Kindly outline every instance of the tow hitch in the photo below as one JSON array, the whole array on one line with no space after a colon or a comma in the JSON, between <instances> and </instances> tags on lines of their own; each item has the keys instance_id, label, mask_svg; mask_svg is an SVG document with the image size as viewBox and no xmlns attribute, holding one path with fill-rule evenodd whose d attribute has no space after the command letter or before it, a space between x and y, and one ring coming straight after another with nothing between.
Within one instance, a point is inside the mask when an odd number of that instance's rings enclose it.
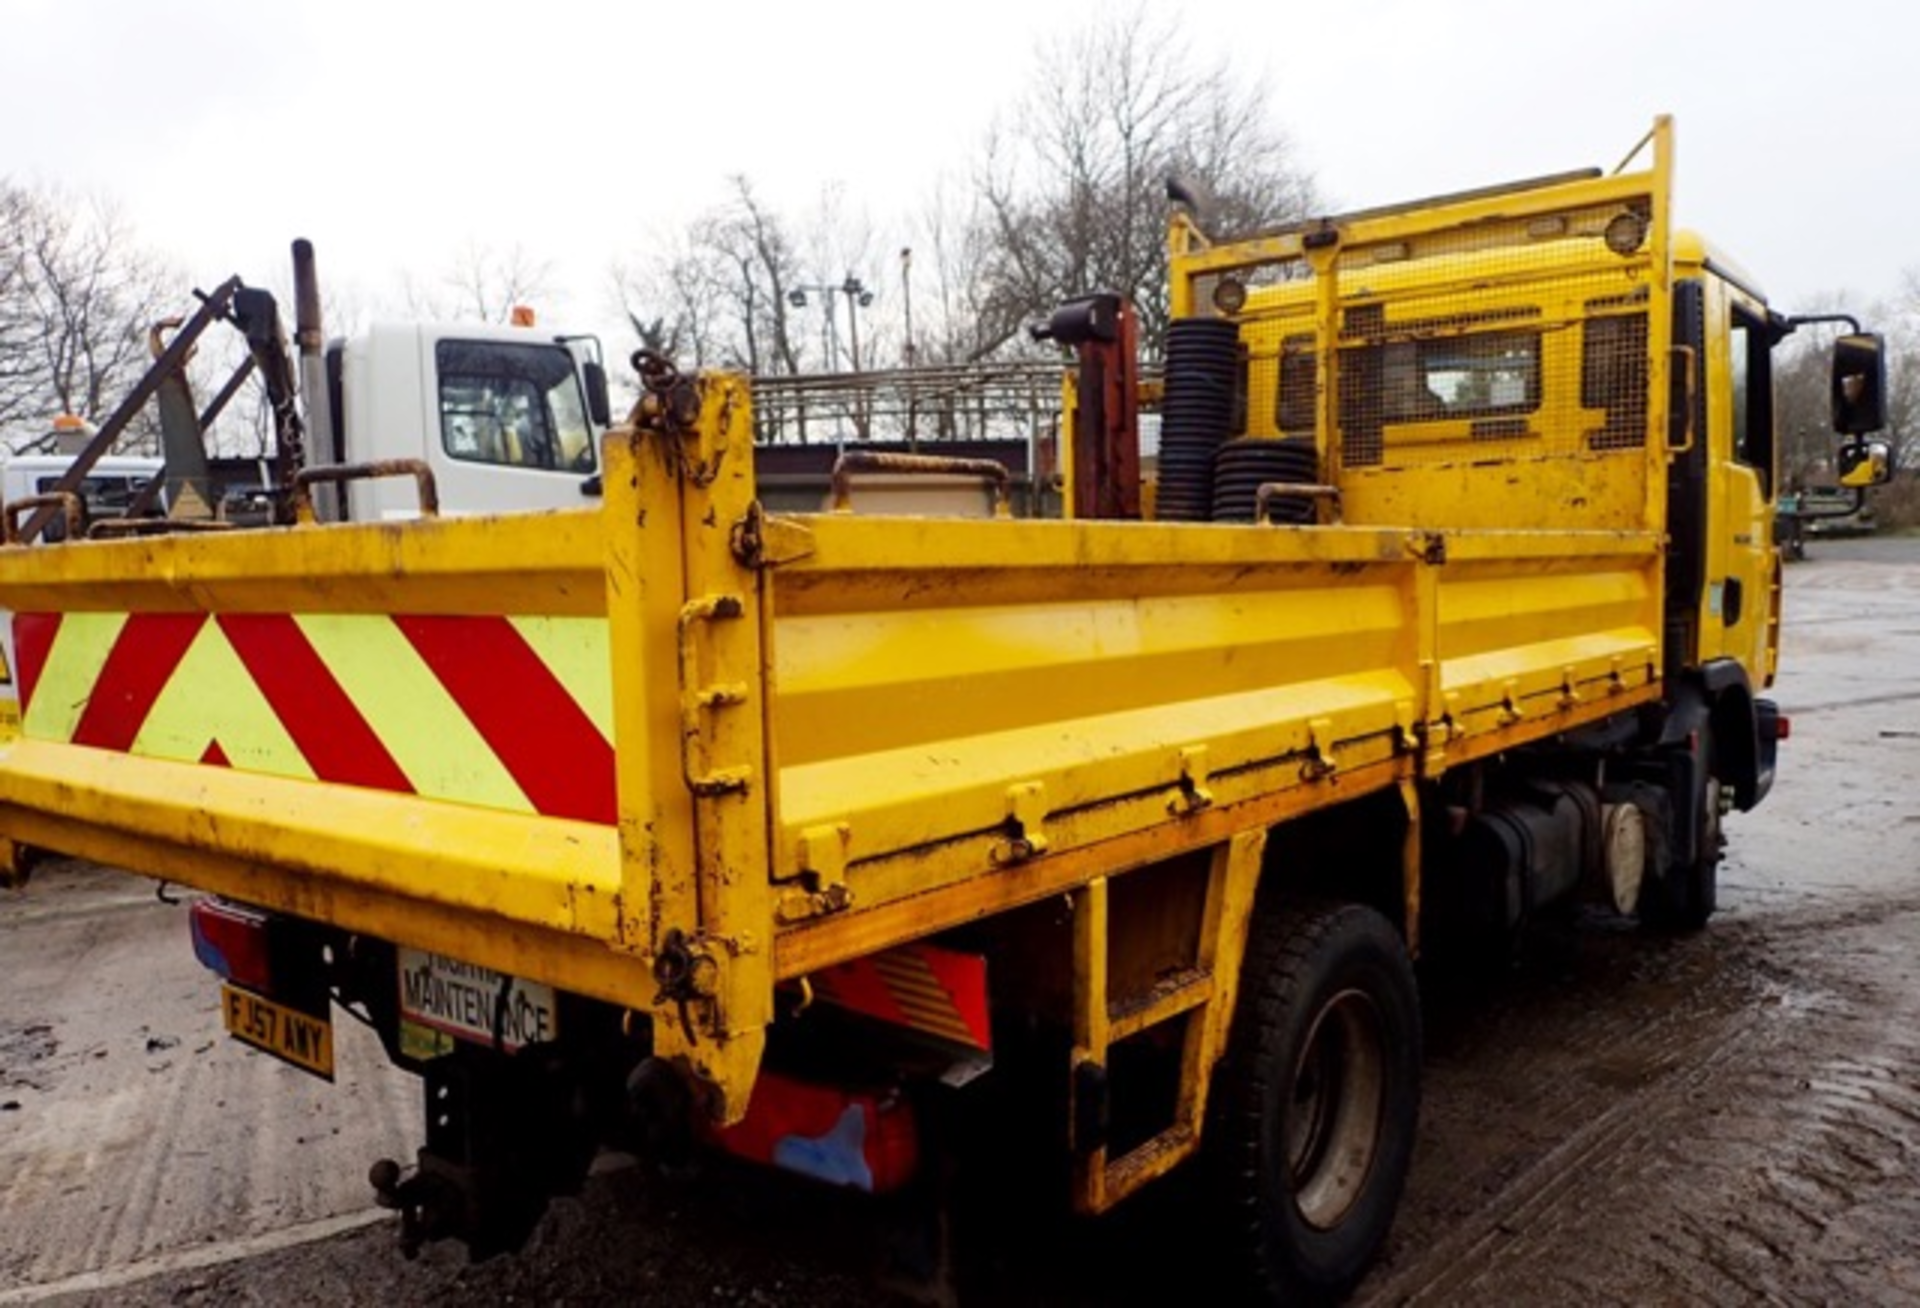
<instances>
[{"instance_id":1,"label":"tow hitch","mask_svg":"<svg viewBox=\"0 0 1920 1308\"><path fill-rule=\"evenodd\" d=\"M401 1213L400 1246L410 1259L427 1240L462 1238L475 1262L522 1246L553 1197L578 1193L600 1138L591 1079L556 1051L535 1047L510 1055L466 1048L423 1065L428 1138L411 1173L392 1158L374 1163L368 1174L379 1204Z\"/></svg>"}]
</instances>

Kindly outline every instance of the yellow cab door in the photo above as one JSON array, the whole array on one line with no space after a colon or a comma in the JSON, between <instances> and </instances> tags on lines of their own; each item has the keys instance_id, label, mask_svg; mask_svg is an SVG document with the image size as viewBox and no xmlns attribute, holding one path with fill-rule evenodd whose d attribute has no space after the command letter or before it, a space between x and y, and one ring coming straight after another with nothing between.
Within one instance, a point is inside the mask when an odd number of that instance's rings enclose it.
<instances>
[{"instance_id":1,"label":"yellow cab door","mask_svg":"<svg viewBox=\"0 0 1920 1308\"><path fill-rule=\"evenodd\" d=\"M1743 664L1756 691L1772 682L1776 657L1779 563L1773 540L1773 507L1777 476L1770 354L1773 338L1765 306L1736 285L1710 274L1706 279L1706 495L1705 572L1699 632L1701 660L1729 657Z\"/></svg>"}]
</instances>

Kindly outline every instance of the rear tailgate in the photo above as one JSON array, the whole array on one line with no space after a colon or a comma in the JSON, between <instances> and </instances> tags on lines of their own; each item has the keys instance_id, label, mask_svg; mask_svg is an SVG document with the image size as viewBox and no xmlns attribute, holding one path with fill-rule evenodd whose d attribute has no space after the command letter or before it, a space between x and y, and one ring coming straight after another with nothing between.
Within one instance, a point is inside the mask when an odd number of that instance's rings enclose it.
<instances>
[{"instance_id":1,"label":"rear tailgate","mask_svg":"<svg viewBox=\"0 0 1920 1308\"><path fill-rule=\"evenodd\" d=\"M663 1008L654 1047L715 1084L722 1118L742 1111L771 1012L771 910L758 573L735 557L728 533L751 499L750 459L692 482L679 447L620 431L607 438L605 509L179 535L0 549L0 622L14 674L0 690L0 837L113 864L638 1010ZM727 379L702 390L701 426L722 448L749 446L744 384Z\"/></svg>"},{"instance_id":2,"label":"rear tailgate","mask_svg":"<svg viewBox=\"0 0 1920 1308\"><path fill-rule=\"evenodd\" d=\"M634 994L636 965L606 945L642 941L644 924L622 920L602 540L597 514L577 514L149 538L0 551L0 581L14 676L6 693L2 824L10 838L174 878L223 894L615 999Z\"/></svg>"}]
</instances>

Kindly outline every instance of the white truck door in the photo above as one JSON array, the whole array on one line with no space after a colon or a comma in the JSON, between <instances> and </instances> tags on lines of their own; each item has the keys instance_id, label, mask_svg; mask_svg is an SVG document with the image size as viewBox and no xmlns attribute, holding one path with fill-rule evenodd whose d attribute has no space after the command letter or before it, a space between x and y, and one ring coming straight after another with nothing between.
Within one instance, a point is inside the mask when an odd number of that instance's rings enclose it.
<instances>
[{"instance_id":1,"label":"white truck door","mask_svg":"<svg viewBox=\"0 0 1920 1308\"><path fill-rule=\"evenodd\" d=\"M423 375L433 380L424 397L431 407L425 426L426 460L435 473L443 512L466 513L578 507L591 503L581 491L582 482L597 470L597 444L574 354L564 345L551 341L449 336L421 339Z\"/></svg>"}]
</instances>

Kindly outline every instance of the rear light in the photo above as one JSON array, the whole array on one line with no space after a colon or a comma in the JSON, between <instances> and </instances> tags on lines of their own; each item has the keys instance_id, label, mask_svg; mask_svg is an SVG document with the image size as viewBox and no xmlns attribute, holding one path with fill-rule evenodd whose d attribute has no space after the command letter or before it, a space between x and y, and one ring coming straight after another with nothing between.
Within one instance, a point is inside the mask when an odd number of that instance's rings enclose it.
<instances>
[{"instance_id":1,"label":"rear light","mask_svg":"<svg viewBox=\"0 0 1920 1308\"><path fill-rule=\"evenodd\" d=\"M269 916L258 910L218 899L208 898L195 901L188 910L195 956L201 963L223 979L265 996L270 996L272 978L269 943Z\"/></svg>"},{"instance_id":2,"label":"rear light","mask_svg":"<svg viewBox=\"0 0 1920 1308\"><path fill-rule=\"evenodd\" d=\"M1774 726L1774 737L1776 741L1789 739L1791 734L1791 720L1786 714L1776 715Z\"/></svg>"}]
</instances>

